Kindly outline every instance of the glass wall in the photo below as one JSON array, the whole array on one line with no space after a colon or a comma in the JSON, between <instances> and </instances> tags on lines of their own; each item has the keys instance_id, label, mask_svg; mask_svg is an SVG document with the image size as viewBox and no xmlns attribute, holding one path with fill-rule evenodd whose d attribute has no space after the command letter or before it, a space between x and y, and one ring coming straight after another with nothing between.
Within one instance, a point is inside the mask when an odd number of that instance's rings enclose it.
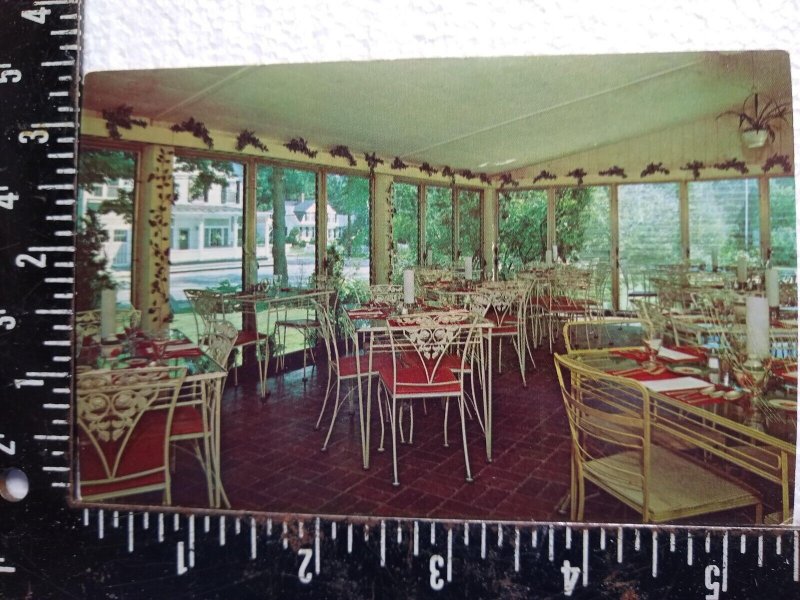
<instances>
[{"instance_id":1,"label":"glass wall","mask_svg":"<svg viewBox=\"0 0 800 600\"><path fill-rule=\"evenodd\" d=\"M343 288L340 292L342 301L353 301L365 297L369 286L370 264L370 212L369 181L367 177L333 174L327 174L326 183L328 204L327 211L327 243L343 261Z\"/></svg>"},{"instance_id":2,"label":"glass wall","mask_svg":"<svg viewBox=\"0 0 800 600\"><path fill-rule=\"evenodd\" d=\"M78 177L76 249L75 260L75 309L79 311L99 308L101 289L116 288L118 305L126 307L131 305L131 264L133 240L134 204L134 186L136 167L136 154L128 151L105 149L87 149L80 152Z\"/></svg>"},{"instance_id":3,"label":"glass wall","mask_svg":"<svg viewBox=\"0 0 800 600\"><path fill-rule=\"evenodd\" d=\"M627 294L634 291L647 291L650 287L649 277L659 266L676 264L681 261L680 208L679 195L679 187L677 183L665 183L661 184L631 184L619 186L618 192L620 275L620 308L628 309Z\"/></svg>"},{"instance_id":4,"label":"glass wall","mask_svg":"<svg viewBox=\"0 0 800 600\"><path fill-rule=\"evenodd\" d=\"M530 262L544 262L547 242L547 190L527 190L521 191L502 192L499 196L498 227L498 246L499 274L501 278L522 268Z\"/></svg>"},{"instance_id":5,"label":"glass wall","mask_svg":"<svg viewBox=\"0 0 800 600\"><path fill-rule=\"evenodd\" d=\"M753 259L760 259L760 245L759 198L758 181L754 179L689 182L688 186L689 206L690 257L692 262L707 265L712 265L712 255L716 253L719 266L727 267L735 265L739 254L743 252Z\"/></svg>"},{"instance_id":6,"label":"glass wall","mask_svg":"<svg viewBox=\"0 0 800 600\"><path fill-rule=\"evenodd\" d=\"M472 256L475 269L480 264L481 230L481 192L474 190L459 190L458 195L459 225L457 249L459 257Z\"/></svg>"},{"instance_id":7,"label":"glass wall","mask_svg":"<svg viewBox=\"0 0 800 600\"><path fill-rule=\"evenodd\" d=\"M258 280L278 281L281 286L306 287L315 273L316 212L316 175L313 171L259 164L256 175L256 208L257 212L256 231L257 244L256 257L258 264Z\"/></svg>"},{"instance_id":8,"label":"glass wall","mask_svg":"<svg viewBox=\"0 0 800 600\"><path fill-rule=\"evenodd\" d=\"M392 269L394 283L402 283L402 273L405 268L416 266L419 262L419 185L397 182L392 186L393 197L392 234L393 238L394 254Z\"/></svg>"},{"instance_id":9,"label":"glass wall","mask_svg":"<svg viewBox=\"0 0 800 600\"><path fill-rule=\"evenodd\" d=\"M770 227L771 261L772 265L796 270L797 260L797 241L796 218L795 185L794 179L790 177L783 177L779 178L770 178L769 183L770 215Z\"/></svg>"},{"instance_id":10,"label":"glass wall","mask_svg":"<svg viewBox=\"0 0 800 600\"><path fill-rule=\"evenodd\" d=\"M450 188L435 186L426 186L425 223L425 248L423 252L423 262L427 265L441 267L451 267L453 260L453 207L452 192Z\"/></svg>"}]
</instances>

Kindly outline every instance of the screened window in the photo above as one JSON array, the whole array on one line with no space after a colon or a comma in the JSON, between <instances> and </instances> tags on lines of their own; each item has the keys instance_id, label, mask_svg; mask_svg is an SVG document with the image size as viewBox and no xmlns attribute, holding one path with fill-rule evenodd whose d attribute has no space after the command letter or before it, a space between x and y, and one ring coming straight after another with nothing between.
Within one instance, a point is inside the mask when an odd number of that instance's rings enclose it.
<instances>
[{"instance_id":1,"label":"screened window","mask_svg":"<svg viewBox=\"0 0 800 600\"><path fill-rule=\"evenodd\" d=\"M679 184L666 183L662 184L639 184L621 185L618 190L620 275L620 306L623 310L629 308L628 293L650 290L652 283L649 278L660 266L677 264L681 261Z\"/></svg>"},{"instance_id":2,"label":"screened window","mask_svg":"<svg viewBox=\"0 0 800 600\"><path fill-rule=\"evenodd\" d=\"M476 270L479 263L480 255L481 223L481 211L480 192L473 190L459 190L458 195L459 223L458 242L457 249L460 257L471 256Z\"/></svg>"},{"instance_id":3,"label":"screened window","mask_svg":"<svg viewBox=\"0 0 800 600\"><path fill-rule=\"evenodd\" d=\"M316 175L313 171L266 165L262 165L257 168L256 229L265 231L263 237L259 237L256 252L259 280L277 280L293 287L306 287L315 272L316 210Z\"/></svg>"},{"instance_id":4,"label":"screened window","mask_svg":"<svg viewBox=\"0 0 800 600\"><path fill-rule=\"evenodd\" d=\"M690 182L688 187L689 202L690 255L692 262L712 265L712 255L716 253L719 266L731 266L735 264L739 255L743 252L752 258L760 258L759 192L757 179L737 179L699 182Z\"/></svg>"},{"instance_id":5,"label":"screened window","mask_svg":"<svg viewBox=\"0 0 800 600\"><path fill-rule=\"evenodd\" d=\"M395 283L402 281L402 273L404 269L417 265L419 261L419 186L395 181L393 185L393 200L392 233L394 249L392 272Z\"/></svg>"},{"instance_id":6,"label":"screened window","mask_svg":"<svg viewBox=\"0 0 800 600\"><path fill-rule=\"evenodd\" d=\"M771 263L775 266L796 269L797 255L797 241L796 218L795 187L794 178L770 178L769 183L770 211L770 225Z\"/></svg>"},{"instance_id":7,"label":"screened window","mask_svg":"<svg viewBox=\"0 0 800 600\"><path fill-rule=\"evenodd\" d=\"M425 249L423 253L423 260L427 265L443 267L451 267L453 260L453 212L452 189L436 186L426 186L425 224Z\"/></svg>"},{"instance_id":8,"label":"screened window","mask_svg":"<svg viewBox=\"0 0 800 600\"><path fill-rule=\"evenodd\" d=\"M337 256L343 260L343 278L342 301L355 300L359 297L364 297L369 284L370 264L370 212L369 181L366 177L332 174L327 174L326 183L328 204L327 215L328 246L335 249Z\"/></svg>"},{"instance_id":9,"label":"screened window","mask_svg":"<svg viewBox=\"0 0 800 600\"><path fill-rule=\"evenodd\" d=\"M116 287L118 304L123 307L130 306L131 263L134 214L133 206L136 165L136 155L131 152L103 149L89 149L81 152L79 158L75 268L76 272L75 295L76 311L98 308L101 290L110 287Z\"/></svg>"},{"instance_id":10,"label":"screened window","mask_svg":"<svg viewBox=\"0 0 800 600\"><path fill-rule=\"evenodd\" d=\"M499 275L503 277L522 268L530 262L544 262L547 242L547 192L543 190L502 192L499 197L497 254L499 262Z\"/></svg>"}]
</instances>

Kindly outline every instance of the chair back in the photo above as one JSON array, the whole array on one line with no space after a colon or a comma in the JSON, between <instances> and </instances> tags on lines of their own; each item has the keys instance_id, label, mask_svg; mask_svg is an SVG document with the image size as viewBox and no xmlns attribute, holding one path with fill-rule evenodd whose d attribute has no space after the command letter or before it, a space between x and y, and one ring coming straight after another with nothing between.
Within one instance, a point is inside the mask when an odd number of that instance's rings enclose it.
<instances>
[{"instance_id":1,"label":"chair back","mask_svg":"<svg viewBox=\"0 0 800 600\"><path fill-rule=\"evenodd\" d=\"M375 303L383 303L393 305L395 305L403 300L403 286L398 284L375 284L370 286L370 302Z\"/></svg>"},{"instance_id":2,"label":"chair back","mask_svg":"<svg viewBox=\"0 0 800 600\"><path fill-rule=\"evenodd\" d=\"M186 374L186 368L168 367L154 367L137 369L97 370L79 373L76 381L77 403L76 420L78 425L80 494L85 499L96 499L169 488L168 459L168 439L176 400Z\"/></svg>"},{"instance_id":3,"label":"chair back","mask_svg":"<svg viewBox=\"0 0 800 600\"><path fill-rule=\"evenodd\" d=\"M506 327L512 325L517 325L520 335L524 334L525 323L526 319L528 298L532 286L530 281L524 280L512 280L500 282L489 282L479 287L470 295L469 300L471 310L480 316L490 320L500 327Z\"/></svg>"},{"instance_id":4,"label":"chair back","mask_svg":"<svg viewBox=\"0 0 800 600\"><path fill-rule=\"evenodd\" d=\"M644 514L647 514L649 503L647 481L649 477L649 455L651 439L650 426L650 399L648 390L636 381L613 376L588 367L571 357L554 354L556 369L571 433L573 463L578 475L590 477L608 490L638 488L643 499ZM629 461L604 460L621 453L627 453L631 456ZM587 463L592 463L590 474L586 472Z\"/></svg>"},{"instance_id":5,"label":"chair back","mask_svg":"<svg viewBox=\"0 0 800 600\"><path fill-rule=\"evenodd\" d=\"M597 320L578 320L565 322L563 329L563 335L567 355L578 351L595 350L610 348L641 346L643 339L648 337L648 325L640 319L634 318L609 318Z\"/></svg>"},{"instance_id":6,"label":"chair back","mask_svg":"<svg viewBox=\"0 0 800 600\"><path fill-rule=\"evenodd\" d=\"M402 381L406 395L414 395L417 391L422 394L429 394L457 392L453 387L454 380L452 373L457 373L463 377L468 360L468 350L472 347L477 325L477 315L464 311L449 311L424 313L392 317L387 323L392 351L394 382Z\"/></svg>"},{"instance_id":7,"label":"chair back","mask_svg":"<svg viewBox=\"0 0 800 600\"><path fill-rule=\"evenodd\" d=\"M222 367L227 369L229 357L238 336L238 331L234 325L226 320L212 323L207 339L207 346L204 351L217 363Z\"/></svg>"}]
</instances>

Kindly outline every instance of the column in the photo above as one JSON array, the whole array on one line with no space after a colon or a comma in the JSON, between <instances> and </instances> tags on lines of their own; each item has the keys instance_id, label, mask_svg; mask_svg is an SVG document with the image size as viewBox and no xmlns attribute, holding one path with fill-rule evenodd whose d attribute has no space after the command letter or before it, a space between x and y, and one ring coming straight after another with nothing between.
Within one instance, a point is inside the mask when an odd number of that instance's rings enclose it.
<instances>
[{"instance_id":1,"label":"column","mask_svg":"<svg viewBox=\"0 0 800 600\"><path fill-rule=\"evenodd\" d=\"M387 174L375 173L370 188L372 215L371 256L371 284L386 284L390 283L391 260L390 249L393 241L391 237L391 221L392 191L393 177Z\"/></svg>"},{"instance_id":2,"label":"column","mask_svg":"<svg viewBox=\"0 0 800 600\"><path fill-rule=\"evenodd\" d=\"M497 191L493 188L483 189L481 200L482 216L482 240L481 244L482 250L481 254L483 259L481 267L482 271L482 277L487 280L492 278L492 273L494 262L494 248L497 241L497 208L498 198Z\"/></svg>"}]
</instances>

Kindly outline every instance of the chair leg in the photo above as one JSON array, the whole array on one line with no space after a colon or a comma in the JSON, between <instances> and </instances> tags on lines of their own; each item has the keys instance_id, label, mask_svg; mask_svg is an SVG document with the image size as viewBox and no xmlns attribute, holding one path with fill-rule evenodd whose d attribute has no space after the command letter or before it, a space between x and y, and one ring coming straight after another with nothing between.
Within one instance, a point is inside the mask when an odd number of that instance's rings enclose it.
<instances>
[{"instance_id":1,"label":"chair leg","mask_svg":"<svg viewBox=\"0 0 800 600\"><path fill-rule=\"evenodd\" d=\"M396 397L392 395L392 401L390 415L390 422L392 442L393 477L393 486L399 486L396 441Z\"/></svg>"},{"instance_id":2,"label":"chair leg","mask_svg":"<svg viewBox=\"0 0 800 600\"><path fill-rule=\"evenodd\" d=\"M384 452L385 427L383 411L383 405L382 401L381 386L379 386L377 393L377 401L379 412L379 420L381 427L381 432L380 443L378 448L378 452Z\"/></svg>"},{"instance_id":3,"label":"chair leg","mask_svg":"<svg viewBox=\"0 0 800 600\"><path fill-rule=\"evenodd\" d=\"M322 406L316 423L314 429L318 431L327 403L328 399L332 390L331 380L330 379L326 388L326 393L324 397ZM336 399L338 404L339 384L339 379L337 376L336 381L337 394Z\"/></svg>"},{"instance_id":4,"label":"chair leg","mask_svg":"<svg viewBox=\"0 0 800 600\"><path fill-rule=\"evenodd\" d=\"M444 419L444 447L449 447L448 438L448 422L449 402L450 398L445 398Z\"/></svg>"},{"instance_id":5,"label":"chair leg","mask_svg":"<svg viewBox=\"0 0 800 600\"><path fill-rule=\"evenodd\" d=\"M340 381L337 376L336 389L336 396L332 415L330 424L324 443L322 447L322 451L326 451L332 432L335 423L342 405L340 398Z\"/></svg>"},{"instance_id":6,"label":"chair leg","mask_svg":"<svg viewBox=\"0 0 800 600\"><path fill-rule=\"evenodd\" d=\"M459 405L461 421L462 438L466 472L466 481L471 482L473 481L470 466L466 434L466 427L464 411L464 401L463 396L459 398Z\"/></svg>"}]
</instances>

